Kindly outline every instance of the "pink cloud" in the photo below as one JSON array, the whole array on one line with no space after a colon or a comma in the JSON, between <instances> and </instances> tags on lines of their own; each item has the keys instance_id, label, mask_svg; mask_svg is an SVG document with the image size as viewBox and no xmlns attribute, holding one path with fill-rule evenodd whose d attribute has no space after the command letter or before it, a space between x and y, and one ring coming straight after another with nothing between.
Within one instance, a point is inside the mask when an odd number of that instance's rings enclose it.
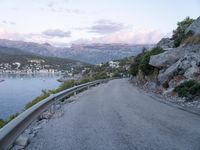
<instances>
[{"instance_id":1,"label":"pink cloud","mask_svg":"<svg viewBox=\"0 0 200 150\"><path fill-rule=\"evenodd\" d=\"M146 31L136 32L124 32L116 33L109 35L98 38L92 38L91 42L94 43L119 43L136 44L153 44L158 42L161 38L165 36L162 32L154 30L150 31Z\"/></svg>"}]
</instances>

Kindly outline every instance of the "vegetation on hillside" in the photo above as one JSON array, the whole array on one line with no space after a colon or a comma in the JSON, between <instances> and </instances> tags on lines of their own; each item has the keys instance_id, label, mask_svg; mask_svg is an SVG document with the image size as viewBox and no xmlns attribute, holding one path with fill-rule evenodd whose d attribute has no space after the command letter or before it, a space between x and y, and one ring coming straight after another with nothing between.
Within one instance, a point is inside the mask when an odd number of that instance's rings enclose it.
<instances>
[{"instance_id":1,"label":"vegetation on hillside","mask_svg":"<svg viewBox=\"0 0 200 150\"><path fill-rule=\"evenodd\" d=\"M0 119L0 128L2 128L6 123L4 120Z\"/></svg>"},{"instance_id":2,"label":"vegetation on hillside","mask_svg":"<svg viewBox=\"0 0 200 150\"><path fill-rule=\"evenodd\" d=\"M156 47L154 48L150 51L145 52L135 57L134 62L131 64L130 69L130 74L134 76L136 76L138 73L140 69L141 71L144 75L151 75L154 71L155 68L153 66L149 65L150 58L151 56L159 54L164 52L164 50L162 48Z\"/></svg>"},{"instance_id":3,"label":"vegetation on hillside","mask_svg":"<svg viewBox=\"0 0 200 150\"><path fill-rule=\"evenodd\" d=\"M190 44L200 44L200 34L195 35L191 36L190 36L183 41L183 43L187 45Z\"/></svg>"},{"instance_id":4,"label":"vegetation on hillside","mask_svg":"<svg viewBox=\"0 0 200 150\"><path fill-rule=\"evenodd\" d=\"M177 28L173 31L172 40L174 40L174 47L176 47L180 46L181 43L189 36L191 35L185 35L185 31L194 21L194 19L189 18L191 17L186 17L184 20L177 23Z\"/></svg>"},{"instance_id":5,"label":"vegetation on hillside","mask_svg":"<svg viewBox=\"0 0 200 150\"><path fill-rule=\"evenodd\" d=\"M196 82L198 81L192 80L188 80L190 81L185 81L185 82L177 86L174 90L174 92L176 92L177 93L179 97L188 97L193 98L197 96L200 96L200 83Z\"/></svg>"},{"instance_id":6,"label":"vegetation on hillside","mask_svg":"<svg viewBox=\"0 0 200 150\"><path fill-rule=\"evenodd\" d=\"M47 68L61 70L71 69L71 67L76 67L77 69L84 66L90 66L89 64L73 60L64 58L52 57L47 57L26 52L22 51L19 49L14 48L2 47L0 45L0 64L4 63L8 63L12 65L12 67L11 69L15 69L17 67L12 63L18 62L21 64L19 68L17 69L23 69L28 66L34 66L33 62L30 61L32 60L36 60L40 62L44 69L49 69Z\"/></svg>"}]
</instances>

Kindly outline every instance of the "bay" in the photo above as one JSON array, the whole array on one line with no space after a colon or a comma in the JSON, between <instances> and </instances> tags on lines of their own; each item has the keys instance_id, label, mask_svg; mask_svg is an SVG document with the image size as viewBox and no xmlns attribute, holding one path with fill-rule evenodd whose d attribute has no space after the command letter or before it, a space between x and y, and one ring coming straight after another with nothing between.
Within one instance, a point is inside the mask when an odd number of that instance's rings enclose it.
<instances>
[{"instance_id":1,"label":"bay","mask_svg":"<svg viewBox=\"0 0 200 150\"><path fill-rule=\"evenodd\" d=\"M57 88L60 84L57 80L60 76L61 75L55 74L0 74L0 118L5 119L6 119L11 115L21 111L24 110L25 105L41 94L42 94L42 90L48 90Z\"/></svg>"}]
</instances>

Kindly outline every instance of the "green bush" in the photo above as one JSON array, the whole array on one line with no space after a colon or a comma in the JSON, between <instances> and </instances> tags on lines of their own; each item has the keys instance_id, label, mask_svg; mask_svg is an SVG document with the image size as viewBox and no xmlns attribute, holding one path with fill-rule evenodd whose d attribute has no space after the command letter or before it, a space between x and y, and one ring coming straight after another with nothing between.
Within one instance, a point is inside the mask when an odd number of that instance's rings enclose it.
<instances>
[{"instance_id":1,"label":"green bush","mask_svg":"<svg viewBox=\"0 0 200 150\"><path fill-rule=\"evenodd\" d=\"M117 77L115 78L119 77L123 77L122 76L118 70L116 70L113 72L113 76L111 77Z\"/></svg>"},{"instance_id":2,"label":"green bush","mask_svg":"<svg viewBox=\"0 0 200 150\"><path fill-rule=\"evenodd\" d=\"M48 97L52 94L54 94L62 91L69 88L73 87L75 84L75 80L70 80L66 82L65 82L62 84L56 89L47 91L45 90L43 90L41 95L37 97L32 101L26 104L25 108L27 109L31 107L41 101Z\"/></svg>"},{"instance_id":3,"label":"green bush","mask_svg":"<svg viewBox=\"0 0 200 150\"><path fill-rule=\"evenodd\" d=\"M49 93L49 95L52 94L54 94L62 91L69 88L73 87L75 84L76 83L75 80L71 80L67 81L63 83L56 89L48 91L47 93Z\"/></svg>"},{"instance_id":4,"label":"green bush","mask_svg":"<svg viewBox=\"0 0 200 150\"><path fill-rule=\"evenodd\" d=\"M176 88L175 86L174 92L178 93L178 96L181 97L191 97L200 96L200 83L198 83L198 82L194 80L189 80L191 81L186 81L178 86Z\"/></svg>"},{"instance_id":5,"label":"green bush","mask_svg":"<svg viewBox=\"0 0 200 150\"><path fill-rule=\"evenodd\" d=\"M131 64L130 69L130 74L134 76L136 76L138 73L140 69L144 75L149 75L153 73L155 69L153 66L149 65L150 58L152 55L156 55L164 52L164 50L163 49L159 47L156 47L154 48L150 51L148 51L139 55L135 58L134 63Z\"/></svg>"},{"instance_id":6,"label":"green bush","mask_svg":"<svg viewBox=\"0 0 200 150\"><path fill-rule=\"evenodd\" d=\"M97 73L93 76L95 80L104 79L108 78L109 77L106 72L102 71L103 72L99 72Z\"/></svg>"},{"instance_id":7,"label":"green bush","mask_svg":"<svg viewBox=\"0 0 200 150\"><path fill-rule=\"evenodd\" d=\"M43 93L39 96L37 97L32 101L26 104L25 108L27 109L31 107L44 99L50 96L50 93L47 91L43 91Z\"/></svg>"},{"instance_id":8,"label":"green bush","mask_svg":"<svg viewBox=\"0 0 200 150\"><path fill-rule=\"evenodd\" d=\"M6 123L3 119L0 119L0 128L2 128Z\"/></svg>"},{"instance_id":9,"label":"green bush","mask_svg":"<svg viewBox=\"0 0 200 150\"><path fill-rule=\"evenodd\" d=\"M20 113L16 113L12 115L8 118L7 122L9 122L16 118L19 114Z\"/></svg>"},{"instance_id":10,"label":"green bush","mask_svg":"<svg viewBox=\"0 0 200 150\"><path fill-rule=\"evenodd\" d=\"M159 54L164 52L165 51L161 48L158 47L154 48L150 51L144 53L144 54L141 58L140 65L139 63L139 68L144 74L145 75L149 75L153 73L155 68L153 66L149 65L150 58L151 56Z\"/></svg>"},{"instance_id":11,"label":"green bush","mask_svg":"<svg viewBox=\"0 0 200 150\"><path fill-rule=\"evenodd\" d=\"M129 71L131 75L136 76L138 74L139 70L139 65L141 61L141 59L144 53L140 54L134 58L134 61L131 65Z\"/></svg>"},{"instance_id":12,"label":"green bush","mask_svg":"<svg viewBox=\"0 0 200 150\"><path fill-rule=\"evenodd\" d=\"M173 31L172 39L174 40L174 47L176 47L180 46L180 44L190 35L185 35L185 31L194 21L195 20L188 17L187 17L182 21L177 23L177 26L176 30Z\"/></svg>"}]
</instances>

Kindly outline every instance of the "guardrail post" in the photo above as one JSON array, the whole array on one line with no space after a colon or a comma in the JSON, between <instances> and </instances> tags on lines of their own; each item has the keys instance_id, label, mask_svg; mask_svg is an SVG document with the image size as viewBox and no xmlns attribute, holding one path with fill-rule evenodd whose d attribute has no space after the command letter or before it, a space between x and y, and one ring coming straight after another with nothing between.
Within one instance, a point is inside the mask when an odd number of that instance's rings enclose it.
<instances>
[{"instance_id":1,"label":"guardrail post","mask_svg":"<svg viewBox=\"0 0 200 150\"><path fill-rule=\"evenodd\" d=\"M74 95L75 98L77 94L77 93L75 90Z\"/></svg>"},{"instance_id":2,"label":"guardrail post","mask_svg":"<svg viewBox=\"0 0 200 150\"><path fill-rule=\"evenodd\" d=\"M52 104L50 108L50 112L52 115L55 111L55 104L54 104L53 105Z\"/></svg>"}]
</instances>

